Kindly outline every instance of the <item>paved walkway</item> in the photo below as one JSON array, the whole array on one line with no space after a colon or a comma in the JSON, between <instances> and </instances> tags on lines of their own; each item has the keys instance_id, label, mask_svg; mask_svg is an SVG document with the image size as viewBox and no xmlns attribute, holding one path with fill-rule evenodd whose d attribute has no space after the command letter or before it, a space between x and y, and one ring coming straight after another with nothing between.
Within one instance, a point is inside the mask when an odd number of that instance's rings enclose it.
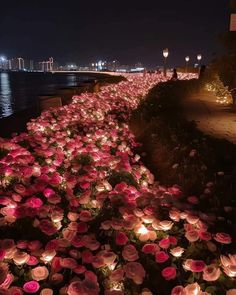
<instances>
[{"instance_id":1,"label":"paved walkway","mask_svg":"<svg viewBox=\"0 0 236 295\"><path fill-rule=\"evenodd\" d=\"M198 128L205 133L218 138L225 139L235 144L236 144L236 112L233 112L229 106L221 105L216 102L216 97L211 93L206 91L198 94L194 94L183 102L185 112L188 120L194 120L197 124Z\"/></svg>"}]
</instances>

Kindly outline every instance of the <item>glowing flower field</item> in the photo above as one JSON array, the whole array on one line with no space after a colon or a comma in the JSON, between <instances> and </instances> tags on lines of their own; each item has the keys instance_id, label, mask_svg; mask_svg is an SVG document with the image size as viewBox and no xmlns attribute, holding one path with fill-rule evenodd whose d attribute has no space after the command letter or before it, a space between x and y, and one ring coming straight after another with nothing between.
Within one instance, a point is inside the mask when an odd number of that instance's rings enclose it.
<instances>
[{"instance_id":1,"label":"glowing flower field","mask_svg":"<svg viewBox=\"0 0 236 295\"><path fill-rule=\"evenodd\" d=\"M188 196L188 206L181 206L183 196L181 190L177 185L166 188L155 183L153 175L142 165L139 155L135 154L134 149L138 145L127 124L131 111L137 107L139 102L156 83L161 82L160 75L127 75L127 80L115 85L104 86L99 93L86 93L75 97L70 105L43 112L40 117L28 123L28 132L16 135L10 140L0 139L0 230L1 234L0 247L0 294L20 294L119 295L125 294L160 295L170 294L175 295L236 294L236 253L228 252L232 239L228 233L220 232L211 233L209 228L211 221L210 217L196 210L194 206L198 200L196 196ZM206 189L211 190L212 186L209 182Z\"/></svg>"}]
</instances>

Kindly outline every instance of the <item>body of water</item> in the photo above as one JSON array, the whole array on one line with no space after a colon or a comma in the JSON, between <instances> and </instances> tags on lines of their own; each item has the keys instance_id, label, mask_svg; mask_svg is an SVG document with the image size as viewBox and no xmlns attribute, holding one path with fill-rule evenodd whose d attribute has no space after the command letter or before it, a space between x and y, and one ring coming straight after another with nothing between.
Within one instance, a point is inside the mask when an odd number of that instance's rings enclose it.
<instances>
[{"instance_id":1,"label":"body of water","mask_svg":"<svg viewBox=\"0 0 236 295\"><path fill-rule=\"evenodd\" d=\"M94 78L86 74L72 73L40 73L34 72L30 73L26 72L0 72L0 118L7 117L11 115L16 112L26 109L37 107L38 97L40 95L51 95L56 94L59 88L65 88L70 87L77 86L83 82Z\"/></svg>"}]
</instances>

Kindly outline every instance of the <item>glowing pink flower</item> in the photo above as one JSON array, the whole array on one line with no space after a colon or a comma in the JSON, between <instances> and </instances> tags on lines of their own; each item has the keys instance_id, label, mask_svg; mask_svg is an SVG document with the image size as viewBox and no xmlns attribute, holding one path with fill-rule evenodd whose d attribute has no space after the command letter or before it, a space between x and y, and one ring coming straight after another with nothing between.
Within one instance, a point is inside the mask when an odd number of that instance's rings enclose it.
<instances>
[{"instance_id":1,"label":"glowing pink flower","mask_svg":"<svg viewBox=\"0 0 236 295\"><path fill-rule=\"evenodd\" d=\"M170 256L163 251L159 251L161 252L157 252L155 255L155 259L157 263L162 263L166 262L169 258L169 257Z\"/></svg>"},{"instance_id":2,"label":"glowing pink flower","mask_svg":"<svg viewBox=\"0 0 236 295\"><path fill-rule=\"evenodd\" d=\"M129 245L125 246L122 252L122 255L125 260L130 261L134 261L138 259L139 257L138 252L134 246L132 245Z\"/></svg>"},{"instance_id":3,"label":"glowing pink flower","mask_svg":"<svg viewBox=\"0 0 236 295\"><path fill-rule=\"evenodd\" d=\"M191 260L190 266L190 270L193 272L201 272L205 269L206 265L204 261L200 260Z\"/></svg>"},{"instance_id":4,"label":"glowing pink flower","mask_svg":"<svg viewBox=\"0 0 236 295\"><path fill-rule=\"evenodd\" d=\"M190 242L194 242L198 240L199 239L199 235L197 231L195 230L190 230L186 232L185 236L189 241Z\"/></svg>"},{"instance_id":5,"label":"glowing pink flower","mask_svg":"<svg viewBox=\"0 0 236 295\"><path fill-rule=\"evenodd\" d=\"M136 262L129 262L124 266L124 270L127 278L132 279L135 283L139 285L142 284L143 280L145 276L145 271L141 264Z\"/></svg>"},{"instance_id":6,"label":"glowing pink flower","mask_svg":"<svg viewBox=\"0 0 236 295\"><path fill-rule=\"evenodd\" d=\"M17 287L13 286L15 287L11 287L9 290L9 294L12 295L23 295L23 292L21 288Z\"/></svg>"},{"instance_id":7,"label":"glowing pink flower","mask_svg":"<svg viewBox=\"0 0 236 295\"><path fill-rule=\"evenodd\" d=\"M124 232L118 232L116 235L116 244L121 246L122 245L126 245L128 241L128 238L127 238L126 234L122 233Z\"/></svg>"},{"instance_id":8,"label":"glowing pink flower","mask_svg":"<svg viewBox=\"0 0 236 295\"><path fill-rule=\"evenodd\" d=\"M142 248L142 252L146 254L155 254L155 252L159 251L159 249L158 245L153 243L154 244L149 243L151 244L145 244Z\"/></svg>"},{"instance_id":9,"label":"glowing pink flower","mask_svg":"<svg viewBox=\"0 0 236 295\"><path fill-rule=\"evenodd\" d=\"M206 266L206 267L203 271L203 279L206 281L214 281L218 280L219 276L220 278L221 272L219 268L218 268L214 265L208 265L210 266Z\"/></svg>"},{"instance_id":10,"label":"glowing pink flower","mask_svg":"<svg viewBox=\"0 0 236 295\"><path fill-rule=\"evenodd\" d=\"M24 284L23 287L24 292L32 294L37 292L40 288L40 286L38 282L36 281L32 281L34 280L30 281L29 281Z\"/></svg>"},{"instance_id":11,"label":"glowing pink flower","mask_svg":"<svg viewBox=\"0 0 236 295\"><path fill-rule=\"evenodd\" d=\"M170 280L175 279L176 275L176 268L174 267L167 267L162 270L162 275L166 280Z\"/></svg>"},{"instance_id":12,"label":"glowing pink flower","mask_svg":"<svg viewBox=\"0 0 236 295\"><path fill-rule=\"evenodd\" d=\"M43 266L39 266L37 267L32 269L31 272L31 276L33 280L39 281L44 280L48 277L49 273L47 267Z\"/></svg>"},{"instance_id":13,"label":"glowing pink flower","mask_svg":"<svg viewBox=\"0 0 236 295\"><path fill-rule=\"evenodd\" d=\"M172 295L187 295L186 291L185 291L184 287L180 286L177 286L173 288L171 294Z\"/></svg>"},{"instance_id":14,"label":"glowing pink flower","mask_svg":"<svg viewBox=\"0 0 236 295\"><path fill-rule=\"evenodd\" d=\"M231 236L225 233L217 233L214 237L214 239L218 242L222 244L230 244L232 241L231 237L229 237Z\"/></svg>"},{"instance_id":15,"label":"glowing pink flower","mask_svg":"<svg viewBox=\"0 0 236 295\"><path fill-rule=\"evenodd\" d=\"M159 242L159 246L164 249L168 249L170 245L170 241L169 238L165 238L163 239Z\"/></svg>"}]
</instances>

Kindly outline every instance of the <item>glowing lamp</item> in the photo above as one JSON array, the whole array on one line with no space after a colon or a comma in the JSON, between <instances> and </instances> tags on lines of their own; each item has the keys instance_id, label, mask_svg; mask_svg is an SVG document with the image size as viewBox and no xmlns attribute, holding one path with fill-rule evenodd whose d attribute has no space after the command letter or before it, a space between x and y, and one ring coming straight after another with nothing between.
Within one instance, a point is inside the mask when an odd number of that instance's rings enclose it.
<instances>
[{"instance_id":1,"label":"glowing lamp","mask_svg":"<svg viewBox=\"0 0 236 295\"><path fill-rule=\"evenodd\" d=\"M197 55L197 60L200 61L202 59L202 55L200 54Z\"/></svg>"},{"instance_id":2,"label":"glowing lamp","mask_svg":"<svg viewBox=\"0 0 236 295\"><path fill-rule=\"evenodd\" d=\"M189 56L186 56L185 59L186 62L189 62L190 58Z\"/></svg>"},{"instance_id":3,"label":"glowing lamp","mask_svg":"<svg viewBox=\"0 0 236 295\"><path fill-rule=\"evenodd\" d=\"M168 48L167 48L163 50L163 54L164 58L166 58L170 55L169 54Z\"/></svg>"}]
</instances>

